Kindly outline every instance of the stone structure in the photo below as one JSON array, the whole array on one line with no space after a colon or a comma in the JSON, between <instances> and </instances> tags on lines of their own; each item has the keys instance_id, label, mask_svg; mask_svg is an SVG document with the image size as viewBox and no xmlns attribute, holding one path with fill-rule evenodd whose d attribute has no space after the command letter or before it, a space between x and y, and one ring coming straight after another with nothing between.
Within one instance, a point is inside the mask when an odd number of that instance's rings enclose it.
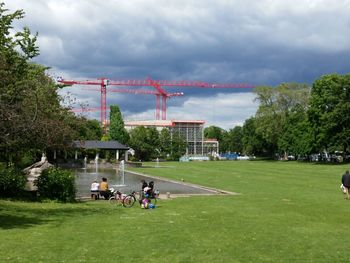
<instances>
[{"instance_id":1,"label":"stone structure","mask_svg":"<svg viewBox=\"0 0 350 263\"><path fill-rule=\"evenodd\" d=\"M46 157L47 156L43 155L40 161L28 167L23 170L25 172L27 179L26 185L25 186L25 190L28 191L36 191L37 189L38 188L34 185L34 181L41 175L42 171L43 171L53 166L53 165L48 162Z\"/></svg>"}]
</instances>

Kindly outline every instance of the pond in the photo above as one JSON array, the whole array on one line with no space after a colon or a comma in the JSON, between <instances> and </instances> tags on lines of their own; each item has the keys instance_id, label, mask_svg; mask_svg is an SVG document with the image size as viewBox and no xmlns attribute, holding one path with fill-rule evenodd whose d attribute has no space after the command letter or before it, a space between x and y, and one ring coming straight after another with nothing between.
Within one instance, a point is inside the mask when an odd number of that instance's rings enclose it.
<instances>
[{"instance_id":1,"label":"pond","mask_svg":"<svg viewBox=\"0 0 350 263\"><path fill-rule=\"evenodd\" d=\"M85 197L90 196L90 185L94 180L101 181L103 177L107 178L110 188L112 187L118 189L122 192L127 193L134 191L138 191L141 189L141 185L140 181L143 179L147 182L153 181L155 185L155 190L159 190L162 195L168 192L172 194L213 194L213 191L208 190L198 187L186 185L157 178L152 178L129 172L125 172L123 177L118 171L118 169L104 168L100 168L97 170L94 168L82 168L80 169L75 169L74 172L76 177L77 195L79 197Z\"/></svg>"}]
</instances>

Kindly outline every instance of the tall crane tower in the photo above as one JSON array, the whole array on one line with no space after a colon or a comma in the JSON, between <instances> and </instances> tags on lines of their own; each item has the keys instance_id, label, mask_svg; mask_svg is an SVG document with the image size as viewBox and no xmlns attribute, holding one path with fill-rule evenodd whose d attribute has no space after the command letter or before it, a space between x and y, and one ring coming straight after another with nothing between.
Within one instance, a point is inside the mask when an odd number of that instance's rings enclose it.
<instances>
[{"instance_id":1,"label":"tall crane tower","mask_svg":"<svg viewBox=\"0 0 350 263\"><path fill-rule=\"evenodd\" d=\"M179 81L153 80L149 78L143 80L112 80L105 78L101 78L94 80L66 80L59 77L58 82L67 85L87 85L100 86L99 90L101 94L100 118L102 126L106 126L107 116L107 107L106 102L107 86L116 86L139 87L152 87L156 90L128 89L108 89L108 92L133 93L134 94L148 94L155 95L156 99L156 120L166 120L166 102L170 97L183 96L183 92L173 93L169 93L164 90L163 87L186 87L207 88L211 89L226 88L253 88L254 86L246 84L238 84L228 83L224 84L212 83L197 81ZM91 90L97 90L96 88Z\"/></svg>"}]
</instances>

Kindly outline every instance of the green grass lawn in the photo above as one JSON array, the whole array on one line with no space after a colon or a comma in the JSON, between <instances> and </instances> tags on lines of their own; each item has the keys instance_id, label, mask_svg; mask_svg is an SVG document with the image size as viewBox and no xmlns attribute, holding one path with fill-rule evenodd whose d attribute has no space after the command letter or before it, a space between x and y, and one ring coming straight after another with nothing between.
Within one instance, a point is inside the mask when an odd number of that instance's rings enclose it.
<instances>
[{"instance_id":1,"label":"green grass lawn","mask_svg":"<svg viewBox=\"0 0 350 263\"><path fill-rule=\"evenodd\" d=\"M350 262L346 253L350 243L350 200L345 199L339 188L341 175L350 165L318 165L293 162L238 161L236 162L213 162L161 163L165 168L134 168L138 172L180 180L240 193L235 196L194 196L159 201L156 210L144 210L136 206L132 208L114 207L103 201L91 201L74 204L13 202L0 199L0 262L187 262Z\"/></svg>"}]
</instances>

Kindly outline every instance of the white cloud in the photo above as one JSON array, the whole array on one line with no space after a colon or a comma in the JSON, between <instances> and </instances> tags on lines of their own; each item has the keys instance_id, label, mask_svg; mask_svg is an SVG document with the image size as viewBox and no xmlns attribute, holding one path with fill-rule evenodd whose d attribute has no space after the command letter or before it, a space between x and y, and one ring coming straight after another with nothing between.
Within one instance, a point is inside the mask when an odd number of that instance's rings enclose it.
<instances>
[{"instance_id":1,"label":"white cloud","mask_svg":"<svg viewBox=\"0 0 350 263\"><path fill-rule=\"evenodd\" d=\"M253 93L238 93L224 94L220 93L212 97L205 98L189 97L181 107L175 106L168 107L167 112L167 118L170 119L193 120L202 120L206 121L206 126L214 125L226 129L230 129L236 126L242 126L245 120L255 115L257 108L257 103L253 101L255 97ZM124 114L124 117L128 120L150 120L155 118L155 109L137 114Z\"/></svg>"}]
</instances>

